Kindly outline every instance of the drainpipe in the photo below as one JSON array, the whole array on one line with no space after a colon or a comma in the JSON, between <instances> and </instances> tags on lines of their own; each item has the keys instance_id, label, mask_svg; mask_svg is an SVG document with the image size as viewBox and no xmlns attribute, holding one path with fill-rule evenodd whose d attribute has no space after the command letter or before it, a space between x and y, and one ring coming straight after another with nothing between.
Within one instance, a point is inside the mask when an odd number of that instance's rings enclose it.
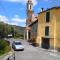
<instances>
[{"instance_id":1,"label":"drainpipe","mask_svg":"<svg viewBox=\"0 0 60 60\"><path fill-rule=\"evenodd\" d=\"M55 19L54 28L54 53L56 50L56 21Z\"/></svg>"}]
</instances>

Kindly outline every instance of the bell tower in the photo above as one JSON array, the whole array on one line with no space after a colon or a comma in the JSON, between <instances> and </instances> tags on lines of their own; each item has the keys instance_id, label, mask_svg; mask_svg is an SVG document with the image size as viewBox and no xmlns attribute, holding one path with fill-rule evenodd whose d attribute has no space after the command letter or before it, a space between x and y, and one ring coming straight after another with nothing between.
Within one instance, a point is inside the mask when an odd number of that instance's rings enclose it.
<instances>
[{"instance_id":1,"label":"bell tower","mask_svg":"<svg viewBox=\"0 0 60 60\"><path fill-rule=\"evenodd\" d=\"M28 0L27 3L27 10L30 10L31 12L32 8L32 4L33 6L32 0Z\"/></svg>"},{"instance_id":2,"label":"bell tower","mask_svg":"<svg viewBox=\"0 0 60 60\"><path fill-rule=\"evenodd\" d=\"M28 0L27 3L27 11L26 9L27 13L26 25L29 25L32 21L31 22L32 18L31 20L33 12L32 9L33 5L32 0Z\"/></svg>"}]
</instances>

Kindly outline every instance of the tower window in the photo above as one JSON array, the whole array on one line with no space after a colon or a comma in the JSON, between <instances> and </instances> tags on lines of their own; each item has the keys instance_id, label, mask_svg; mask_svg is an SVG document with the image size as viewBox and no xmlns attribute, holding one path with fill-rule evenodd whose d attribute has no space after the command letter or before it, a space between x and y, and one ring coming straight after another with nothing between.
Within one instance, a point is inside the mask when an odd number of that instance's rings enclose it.
<instances>
[{"instance_id":1,"label":"tower window","mask_svg":"<svg viewBox=\"0 0 60 60\"><path fill-rule=\"evenodd\" d=\"M46 22L49 22L50 20L50 12L46 12Z\"/></svg>"},{"instance_id":2,"label":"tower window","mask_svg":"<svg viewBox=\"0 0 60 60\"><path fill-rule=\"evenodd\" d=\"M45 36L49 36L49 26L46 26L45 29Z\"/></svg>"},{"instance_id":3,"label":"tower window","mask_svg":"<svg viewBox=\"0 0 60 60\"><path fill-rule=\"evenodd\" d=\"M31 10L32 6L30 4L29 6L29 10Z\"/></svg>"},{"instance_id":4,"label":"tower window","mask_svg":"<svg viewBox=\"0 0 60 60\"><path fill-rule=\"evenodd\" d=\"M31 6L30 4L30 8L31 10Z\"/></svg>"}]
</instances>

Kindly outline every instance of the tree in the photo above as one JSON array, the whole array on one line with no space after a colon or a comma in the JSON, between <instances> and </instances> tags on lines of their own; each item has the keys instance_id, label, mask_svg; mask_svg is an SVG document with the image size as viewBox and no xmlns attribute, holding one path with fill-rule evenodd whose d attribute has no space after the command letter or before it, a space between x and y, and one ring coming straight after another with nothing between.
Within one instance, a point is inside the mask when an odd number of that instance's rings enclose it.
<instances>
[{"instance_id":1,"label":"tree","mask_svg":"<svg viewBox=\"0 0 60 60\"><path fill-rule=\"evenodd\" d=\"M13 36L13 38L15 34L14 27L11 27L11 33Z\"/></svg>"},{"instance_id":2,"label":"tree","mask_svg":"<svg viewBox=\"0 0 60 60\"><path fill-rule=\"evenodd\" d=\"M1 23L0 21L0 38L3 38L7 36L8 35L8 31L7 33L8 29L7 24Z\"/></svg>"}]
</instances>

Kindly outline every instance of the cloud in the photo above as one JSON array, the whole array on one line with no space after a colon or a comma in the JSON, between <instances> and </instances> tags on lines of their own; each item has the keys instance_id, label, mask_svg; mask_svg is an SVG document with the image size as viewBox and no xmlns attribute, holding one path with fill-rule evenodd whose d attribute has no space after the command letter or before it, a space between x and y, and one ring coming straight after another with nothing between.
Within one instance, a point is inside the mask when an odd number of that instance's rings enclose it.
<instances>
[{"instance_id":1,"label":"cloud","mask_svg":"<svg viewBox=\"0 0 60 60\"><path fill-rule=\"evenodd\" d=\"M8 22L8 24L13 25L20 25L16 22Z\"/></svg>"},{"instance_id":2,"label":"cloud","mask_svg":"<svg viewBox=\"0 0 60 60\"><path fill-rule=\"evenodd\" d=\"M20 19L18 15L15 15L13 19L12 17L12 21L15 22L19 22L17 23L22 22L26 22L26 19Z\"/></svg>"},{"instance_id":3,"label":"cloud","mask_svg":"<svg viewBox=\"0 0 60 60\"><path fill-rule=\"evenodd\" d=\"M17 16L16 14L13 18L9 19L8 17L1 15L0 16L0 22L3 22L11 25L24 26L25 26L26 20L27 19L23 19L19 18L18 14Z\"/></svg>"},{"instance_id":4,"label":"cloud","mask_svg":"<svg viewBox=\"0 0 60 60\"><path fill-rule=\"evenodd\" d=\"M19 3L26 4L28 0L3 0L1 1L13 2ZM37 3L37 0L32 0L34 7Z\"/></svg>"},{"instance_id":5,"label":"cloud","mask_svg":"<svg viewBox=\"0 0 60 60\"><path fill-rule=\"evenodd\" d=\"M8 22L8 18L6 16L0 15L0 22L2 22L7 23Z\"/></svg>"},{"instance_id":6,"label":"cloud","mask_svg":"<svg viewBox=\"0 0 60 60\"><path fill-rule=\"evenodd\" d=\"M37 5L37 0L32 0L33 4L36 5Z\"/></svg>"}]
</instances>

